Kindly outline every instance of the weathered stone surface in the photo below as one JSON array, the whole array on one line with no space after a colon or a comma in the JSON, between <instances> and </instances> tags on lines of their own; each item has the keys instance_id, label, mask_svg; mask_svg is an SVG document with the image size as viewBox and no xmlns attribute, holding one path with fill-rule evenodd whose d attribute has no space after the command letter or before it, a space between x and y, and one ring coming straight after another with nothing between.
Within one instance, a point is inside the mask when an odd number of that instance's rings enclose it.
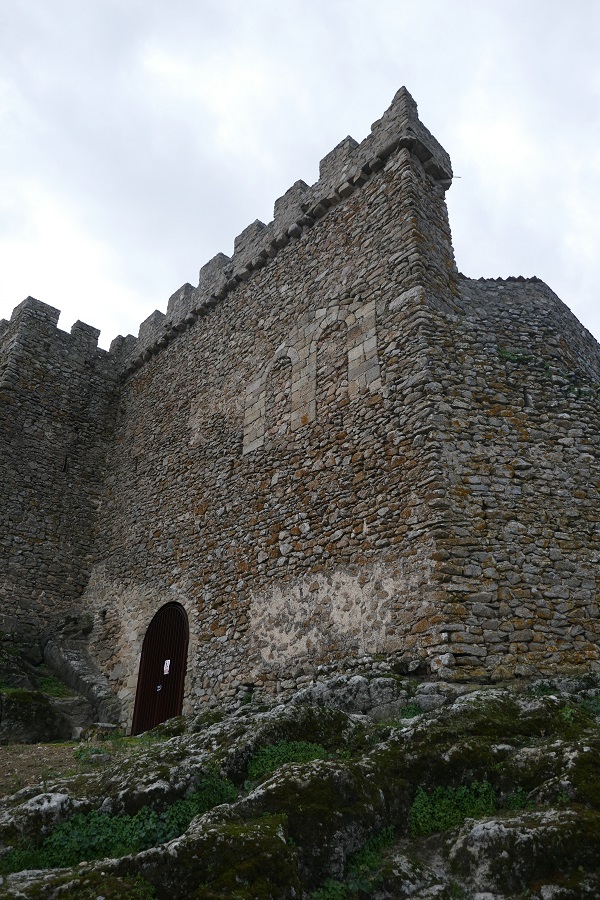
<instances>
[{"instance_id":1,"label":"weathered stone surface","mask_svg":"<svg viewBox=\"0 0 600 900\"><path fill-rule=\"evenodd\" d=\"M42 693L19 689L14 689L9 692L0 692L0 743L35 743L41 741L67 740L72 738L74 728L66 711Z\"/></svg>"},{"instance_id":2,"label":"weathered stone surface","mask_svg":"<svg viewBox=\"0 0 600 900\"><path fill-rule=\"evenodd\" d=\"M60 889L82 896L103 878L102 896L110 900L126 889L151 885L158 898L307 898L333 879L339 896L370 896L383 900L412 897L505 900L593 897L598 887L597 859L600 848L600 780L596 759L600 746L598 683L588 680L529 683L518 690L471 685L466 691L451 685L403 678L397 687L413 699L445 695L443 708L380 724L370 721L374 708L362 707L366 715L348 714L339 708L348 703L348 682L336 677L324 681L314 696L328 697L330 707L309 705L307 692L288 703L257 711L256 700L212 725L206 717L175 721L148 738L130 741L128 752L105 745L108 759L103 771L57 780L42 793L33 786L0 801L0 867L6 866L11 848L40 845L59 823L95 810L107 816L133 815L141 809L165 814L177 799L190 795L208 772L219 772L236 785L238 797L192 819L180 836L162 844L115 859L89 860L71 868L17 872L0 876L0 898L51 898L61 896ZM486 785L494 809L478 815L462 812L445 826L414 818L415 799ZM259 778L250 778L251 764L261 751L308 740L320 744L323 757L307 762L277 762ZM382 699L382 677L352 679L354 695ZM377 850L356 857L371 839L388 834Z\"/></svg>"}]
</instances>

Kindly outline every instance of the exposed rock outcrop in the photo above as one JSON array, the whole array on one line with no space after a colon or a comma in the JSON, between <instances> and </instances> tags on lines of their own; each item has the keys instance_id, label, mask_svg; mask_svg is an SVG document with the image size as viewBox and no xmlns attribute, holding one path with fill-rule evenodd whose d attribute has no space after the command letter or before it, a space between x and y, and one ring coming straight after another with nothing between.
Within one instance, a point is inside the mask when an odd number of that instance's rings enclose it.
<instances>
[{"instance_id":1,"label":"exposed rock outcrop","mask_svg":"<svg viewBox=\"0 0 600 900\"><path fill-rule=\"evenodd\" d=\"M571 900L598 896L600 847L599 686L590 680L535 683L526 688L460 686L401 679L348 678L313 684L289 704L257 709L252 701L233 715L174 720L138 739L122 739L119 755L106 742L106 767L97 773L58 780L43 794L31 786L2 801L0 813L1 868L5 873L34 863L65 866L2 875L0 897L45 898L63 897L258 898L333 900L337 898L469 898L473 900ZM128 828L130 845L99 860L85 822L92 822L108 842ZM381 701L397 703L394 718L381 722Z\"/></svg>"}]
</instances>

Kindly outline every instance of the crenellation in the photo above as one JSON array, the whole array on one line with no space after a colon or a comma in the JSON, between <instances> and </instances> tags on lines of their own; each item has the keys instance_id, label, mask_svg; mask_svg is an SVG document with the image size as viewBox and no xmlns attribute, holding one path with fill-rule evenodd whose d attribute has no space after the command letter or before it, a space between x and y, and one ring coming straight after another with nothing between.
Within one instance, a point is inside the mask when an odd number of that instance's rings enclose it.
<instances>
[{"instance_id":1,"label":"crenellation","mask_svg":"<svg viewBox=\"0 0 600 900\"><path fill-rule=\"evenodd\" d=\"M324 197L328 193L327 188L334 188L347 181L346 175L353 167L352 163L356 156L356 152L359 147L358 142L349 135L340 142L319 162L319 194Z\"/></svg>"},{"instance_id":2,"label":"crenellation","mask_svg":"<svg viewBox=\"0 0 600 900\"><path fill-rule=\"evenodd\" d=\"M298 180L280 197L274 202L274 220L273 222L275 234L285 234L289 226L302 216L310 204L313 191L303 180Z\"/></svg>"},{"instance_id":3,"label":"crenellation","mask_svg":"<svg viewBox=\"0 0 600 900\"><path fill-rule=\"evenodd\" d=\"M142 322L139 328L138 335L138 347L143 348L150 346L162 336L166 318L165 314L156 310Z\"/></svg>"},{"instance_id":4,"label":"crenellation","mask_svg":"<svg viewBox=\"0 0 600 900\"><path fill-rule=\"evenodd\" d=\"M406 149L423 163L427 174L447 187L453 176L448 155L419 120L416 103L406 89L401 88L382 118L373 123L371 132L361 144L349 136L342 141L320 161L320 178L311 188L302 181L297 182L274 203L274 221L267 225L257 220L236 237L232 259L220 253L201 269L197 289L187 283L170 297L166 315L157 311L140 325L136 347L118 342L115 346L125 375L131 374L168 345L179 333L192 325L198 316L203 317L220 300L272 260L280 250L339 203L346 200L384 166L387 159L399 149ZM35 316L57 323L60 312L29 297L23 304L34 301L26 308ZM22 304L13 311L13 317L20 314Z\"/></svg>"},{"instance_id":5,"label":"crenellation","mask_svg":"<svg viewBox=\"0 0 600 900\"><path fill-rule=\"evenodd\" d=\"M226 285L231 275L233 264L231 258L222 253L218 253L200 269L199 278L198 291L203 300L214 296L220 300L225 298L226 293Z\"/></svg>"},{"instance_id":6,"label":"crenellation","mask_svg":"<svg viewBox=\"0 0 600 900\"><path fill-rule=\"evenodd\" d=\"M151 331L138 342L138 352L127 359L124 375L130 375L163 349L181 332L193 325L198 317L204 317L215 305L270 262L289 241L300 237L305 228L309 228L331 209L349 198L375 174L384 168L388 159L398 151L405 150L409 161L411 152L425 166L424 171L446 189L451 182L452 174L449 157L419 120L415 102L405 89L401 89L383 117L373 124L371 134L360 144L349 136L339 143L320 163L320 179L311 187L299 180L274 204L274 220L267 225L257 220L235 238L233 258L219 254L201 269L198 288L184 287L187 295L180 305L171 303L162 335ZM421 268L412 264L415 280L420 277Z\"/></svg>"},{"instance_id":7,"label":"crenellation","mask_svg":"<svg viewBox=\"0 0 600 900\"><path fill-rule=\"evenodd\" d=\"M57 326L61 311L30 296L29 296L14 309L10 320L12 324L31 319L36 319L39 321L51 326Z\"/></svg>"},{"instance_id":8,"label":"crenellation","mask_svg":"<svg viewBox=\"0 0 600 900\"><path fill-rule=\"evenodd\" d=\"M2 345L0 349L0 389L13 392L28 377L31 364L47 365L51 368L62 365L63 360L68 359L76 365L96 364L107 353L97 347L100 330L80 321L75 322L70 333L63 331L57 327L61 311L29 296L15 308L2 333Z\"/></svg>"},{"instance_id":9,"label":"crenellation","mask_svg":"<svg viewBox=\"0 0 600 900\"><path fill-rule=\"evenodd\" d=\"M73 343L78 350L90 353L97 350L98 340L101 331L79 320L72 325L70 334L73 339Z\"/></svg>"},{"instance_id":10,"label":"crenellation","mask_svg":"<svg viewBox=\"0 0 600 900\"><path fill-rule=\"evenodd\" d=\"M121 365L123 361L129 359L135 351L137 344L137 339L132 335L123 336L119 335L114 338L109 347L109 354L115 358Z\"/></svg>"},{"instance_id":11,"label":"crenellation","mask_svg":"<svg viewBox=\"0 0 600 900\"><path fill-rule=\"evenodd\" d=\"M244 281L250 276L250 269L260 267L255 264L260 257L266 258L267 253L265 247L268 246L271 229L258 219L243 230L234 240L234 252L232 258L233 275Z\"/></svg>"},{"instance_id":12,"label":"crenellation","mask_svg":"<svg viewBox=\"0 0 600 900\"><path fill-rule=\"evenodd\" d=\"M431 176L445 187L449 187L452 179L452 169L449 155L418 118L417 104L404 86L396 94L390 106L383 116L372 125L371 137L376 148L376 155L389 155L395 145L407 149L417 157Z\"/></svg>"},{"instance_id":13,"label":"crenellation","mask_svg":"<svg viewBox=\"0 0 600 900\"><path fill-rule=\"evenodd\" d=\"M186 283L170 296L167 306L167 311L164 324L184 320L191 312L196 298L195 293L196 289L189 283Z\"/></svg>"}]
</instances>

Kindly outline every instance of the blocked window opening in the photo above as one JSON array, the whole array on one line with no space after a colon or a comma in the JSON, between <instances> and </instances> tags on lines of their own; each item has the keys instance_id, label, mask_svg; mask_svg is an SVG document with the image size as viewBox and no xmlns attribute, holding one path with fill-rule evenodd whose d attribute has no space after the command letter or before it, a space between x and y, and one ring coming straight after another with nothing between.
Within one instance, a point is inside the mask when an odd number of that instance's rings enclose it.
<instances>
[{"instance_id":1,"label":"blocked window opening","mask_svg":"<svg viewBox=\"0 0 600 900\"><path fill-rule=\"evenodd\" d=\"M284 435L290 429L292 377L292 363L288 357L282 357L272 368L267 378L266 385L265 438L270 442Z\"/></svg>"},{"instance_id":2,"label":"blocked window opening","mask_svg":"<svg viewBox=\"0 0 600 900\"><path fill-rule=\"evenodd\" d=\"M345 322L341 321L333 324L323 333L319 339L317 347L316 396L317 418L319 422L334 424L342 425L344 408L348 403L348 365L347 328Z\"/></svg>"}]
</instances>

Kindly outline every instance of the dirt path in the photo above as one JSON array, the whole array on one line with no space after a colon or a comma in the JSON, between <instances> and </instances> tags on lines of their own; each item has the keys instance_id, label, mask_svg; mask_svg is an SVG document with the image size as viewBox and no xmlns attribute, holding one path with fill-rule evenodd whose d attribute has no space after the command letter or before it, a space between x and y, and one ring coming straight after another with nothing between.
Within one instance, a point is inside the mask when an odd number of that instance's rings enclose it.
<instances>
[{"instance_id":1,"label":"dirt path","mask_svg":"<svg viewBox=\"0 0 600 900\"><path fill-rule=\"evenodd\" d=\"M43 791L46 782L59 775L74 774L82 769L74 753L80 745L73 743L60 743L58 744L20 744L0 745L0 796L11 794L23 787L39 783Z\"/></svg>"}]
</instances>

